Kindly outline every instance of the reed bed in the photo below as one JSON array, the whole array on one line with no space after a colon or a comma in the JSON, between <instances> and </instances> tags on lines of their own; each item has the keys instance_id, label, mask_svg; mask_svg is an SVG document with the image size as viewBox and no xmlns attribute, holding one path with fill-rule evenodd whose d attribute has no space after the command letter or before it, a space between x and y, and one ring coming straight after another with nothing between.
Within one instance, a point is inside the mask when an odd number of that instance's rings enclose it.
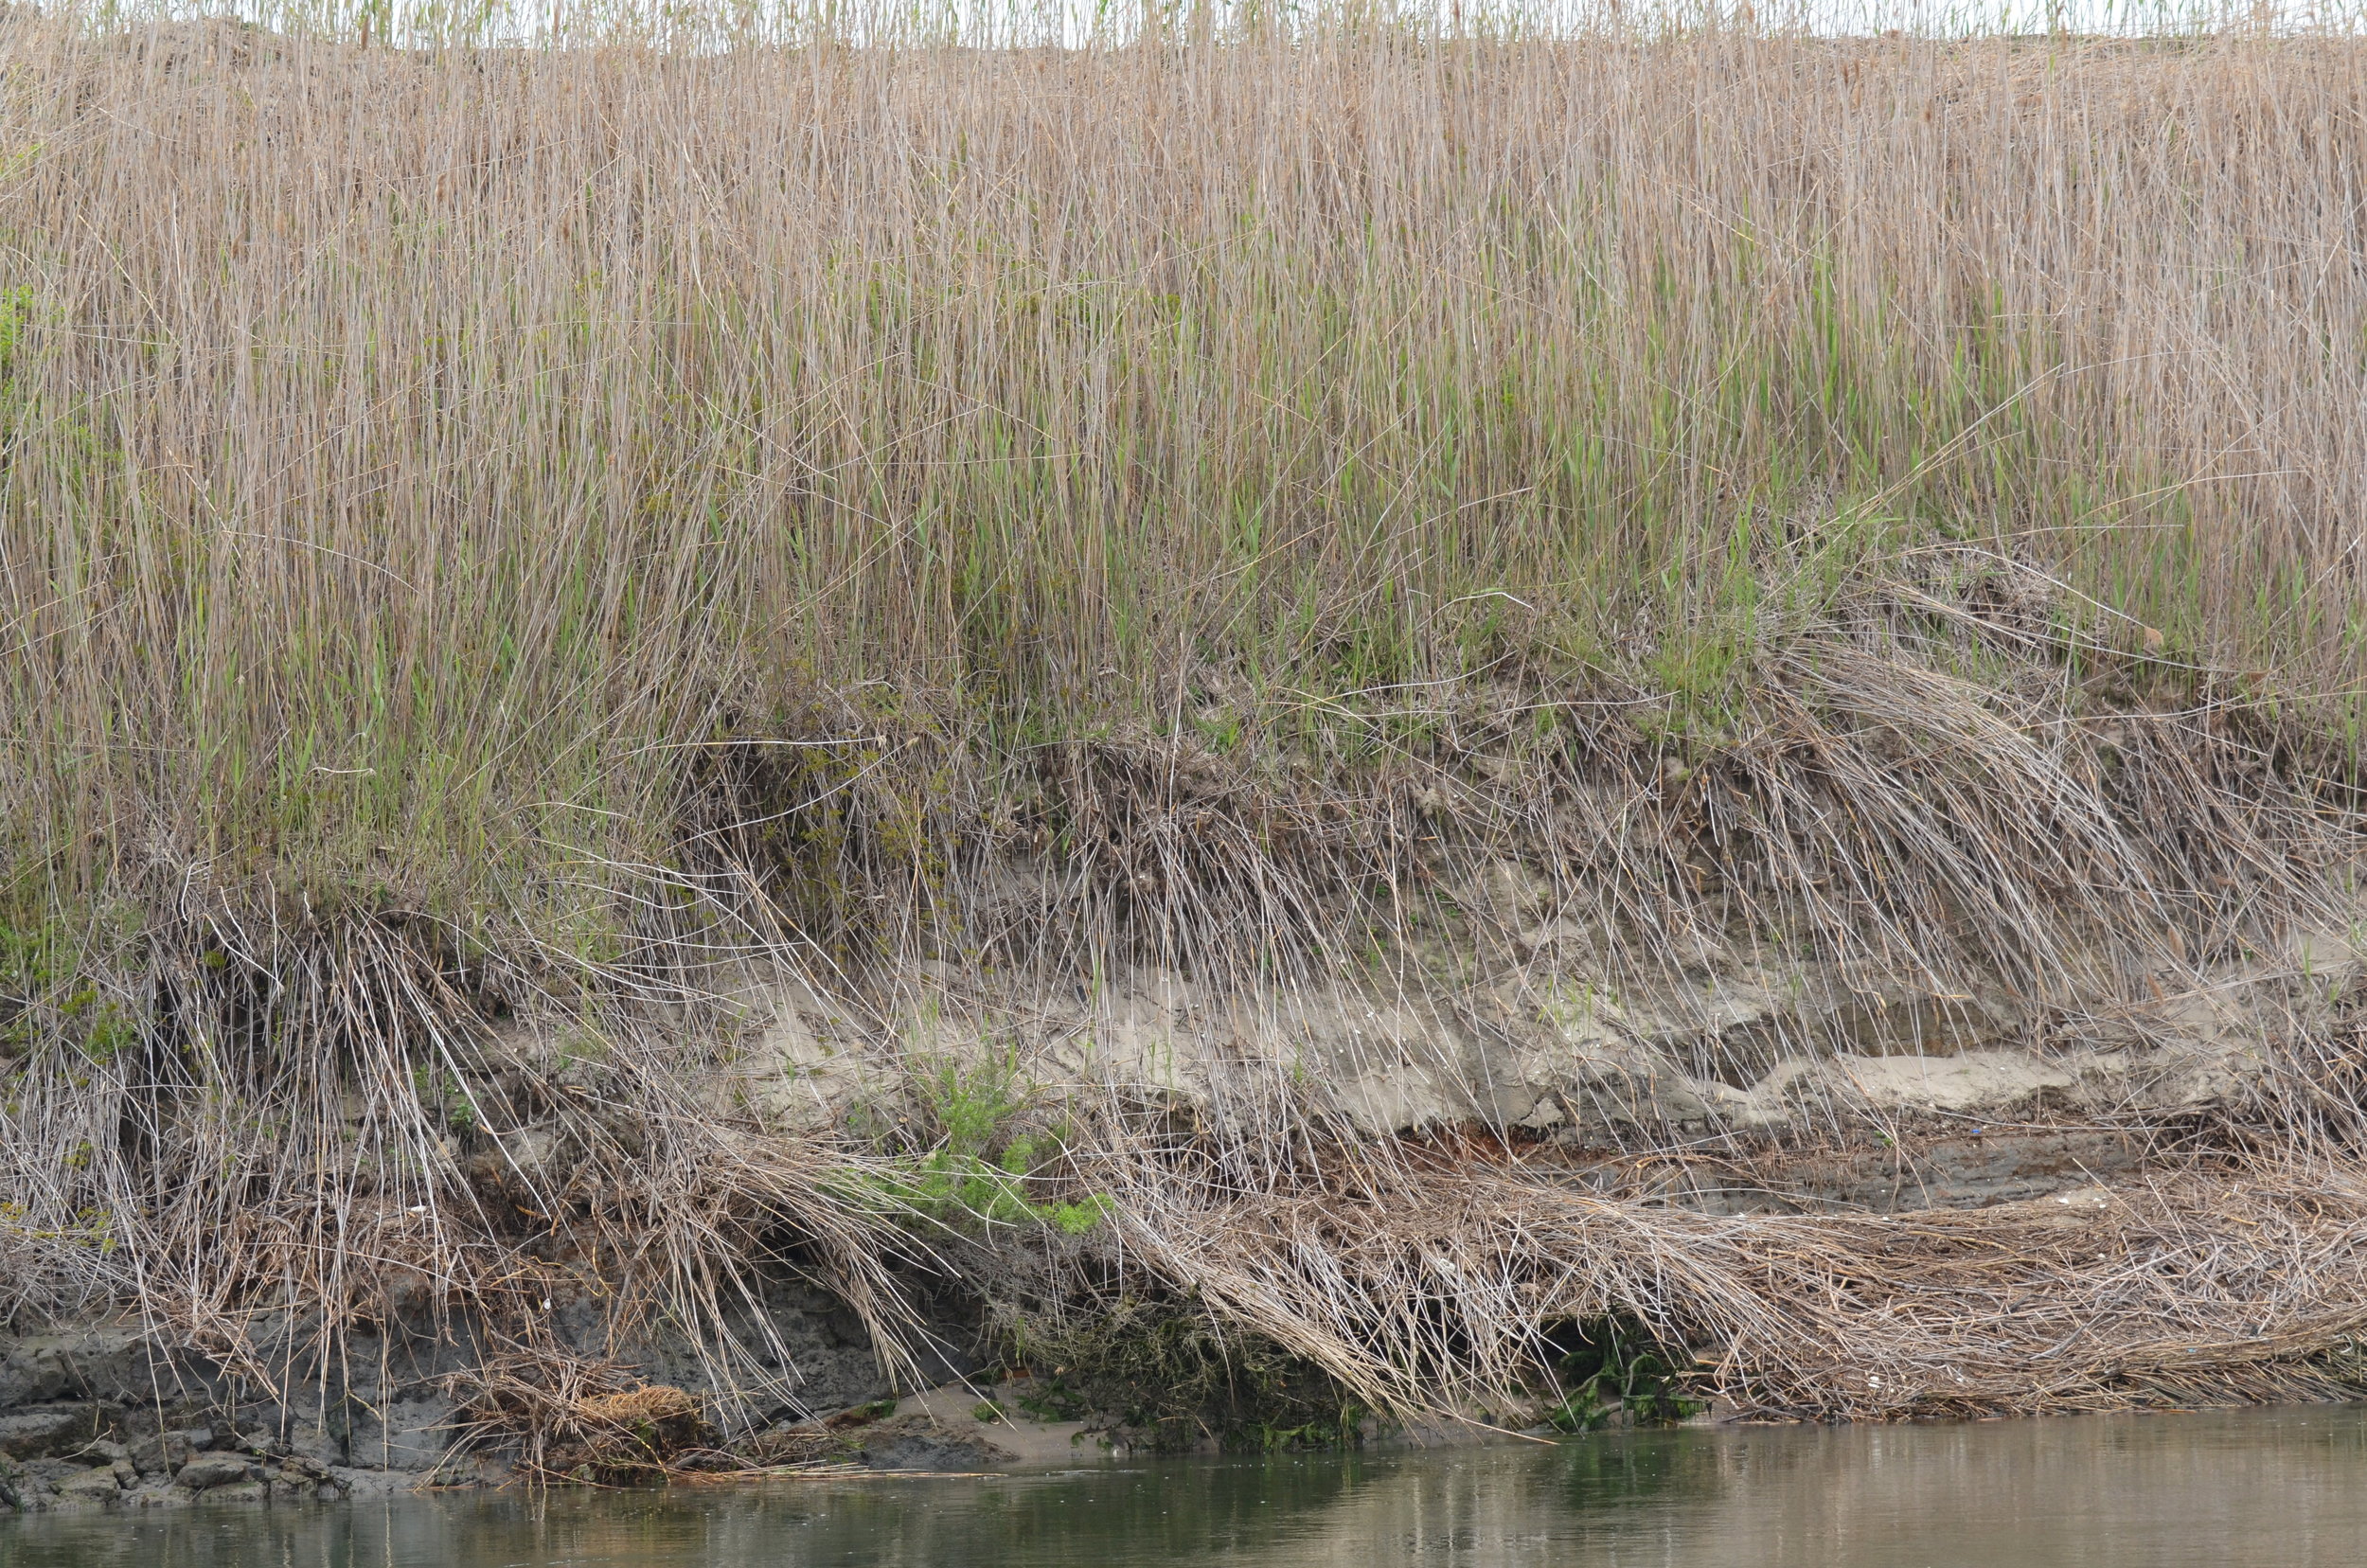
<instances>
[{"instance_id":1,"label":"reed bed","mask_svg":"<svg viewBox=\"0 0 2367 1568\"><path fill-rule=\"evenodd\" d=\"M2170 39L1841 39L1730 28L1437 27L1345 14L1067 49L851 36L430 48L217 22L116 26L9 13L0 27L0 1039L9 1309L57 1313L130 1300L234 1358L266 1308L341 1332L412 1299L492 1314L546 1361L518 1279L582 1255L718 1338L718 1385L750 1374L725 1326L752 1271L804 1238L895 1356L916 1330L889 1264L936 1264L847 1174L885 1155L855 1139L783 1141L704 1087L730 1057L723 1001L754 966L792 967L883 1035L917 964L995 971L1020 1002L1155 964L1243 990L1392 983L1444 893L1509 856L1597 921L1614 972L1666 973L1732 934L1949 993L2004 978L2043 1007L2128 994L2352 916L2367 494L2367 69L2347 33L2216 32ZM2071 1400L2189 1375L2173 1340L2226 1369L2348 1336L2356 1199L2323 1135L2358 1111L2313 1042L2249 1157L2320 1160L2237 1201L2185 1177L2117 1199L2103 1240L2022 1213L1908 1221L1718 1221L1475 1175L1408 1190L1400 1164L1272 1073L1202 1128L1214 1187L1078 1151L1123 1210L1112 1243L1392 1406L1513 1384L1553 1320L1617 1308L1731 1349L1710 1377L1753 1409L1853 1412ZM1508 918L1456 927L1480 962L1551 966ZM525 1028L577 1042L572 1068L503 1054ZM1311 1198L1311 1161L1367 1185Z\"/></svg>"},{"instance_id":2,"label":"reed bed","mask_svg":"<svg viewBox=\"0 0 2367 1568\"><path fill-rule=\"evenodd\" d=\"M1960 43L1702 35L1526 43L1345 34L1077 52L830 48L390 51L198 24L120 35L13 24L8 102L7 557L9 884L34 905L150 901L139 876L425 907L464 923L613 926L618 865L663 862L686 758L720 739L799 739L815 693L850 695L845 742L916 720L984 725L1007 749L1126 719L1311 739L1521 663L1655 703L1667 728L1717 737L1767 624L1813 602L1852 559L1936 538L2048 565L2075 594L2051 613L2074 643L2236 671L2347 737L2358 657L2361 341L2358 55L2349 39Z\"/></svg>"}]
</instances>

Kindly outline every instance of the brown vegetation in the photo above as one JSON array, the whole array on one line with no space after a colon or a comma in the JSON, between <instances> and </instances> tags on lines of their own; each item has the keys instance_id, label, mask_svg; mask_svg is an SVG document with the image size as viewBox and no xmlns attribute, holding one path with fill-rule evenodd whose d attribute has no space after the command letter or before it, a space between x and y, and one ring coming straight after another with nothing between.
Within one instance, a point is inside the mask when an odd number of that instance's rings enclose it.
<instances>
[{"instance_id":1,"label":"brown vegetation","mask_svg":"<svg viewBox=\"0 0 2367 1568\"><path fill-rule=\"evenodd\" d=\"M712 1093L749 973L795 970L875 1037L891 1036L923 962L996 976L1011 1029L1049 995L1165 967L1245 993L1470 974L1557 961L1456 889L1505 860L1587 915L1593 963L1644 986L1716 943L1812 955L1850 987L2010 985L2034 1009L2095 1008L2342 927L2355 856L2367 508L2367 73L2350 38L1835 41L1721 32L1439 38L1407 27L1312 25L1076 51L810 43L404 51L225 26L0 22L0 1306L61 1313L126 1299L234 1352L251 1313L291 1309L325 1342L373 1315L420 1309L489 1314L523 1354L561 1359L529 1308L543 1272L589 1259L620 1298L708 1326L721 1387L755 1374L722 1327L744 1273L796 1244L856 1300L885 1347L910 1320L888 1260L938 1266L899 1205L929 1128L787 1140ZM1064 1109L1067 1142L1043 1178L1116 1205L1067 1280L1092 1280L1109 1247L1382 1403L1503 1392L1533 1375L1556 1322L1609 1310L1716 1351L1703 1381L1754 1410L1887 1413L2320 1386L2293 1369L2357 1329L2354 1041L2302 1029L2270 1112L2210 1134L2244 1195L2190 1171L2117 1197L2084 1227L2020 1211L1914 1219L1715 1219L1560 1189L1509 1165L1409 1188L1392 1148L1359 1140L1320 1087L1250 1075L1225 1115L1116 1100Z\"/></svg>"}]
</instances>

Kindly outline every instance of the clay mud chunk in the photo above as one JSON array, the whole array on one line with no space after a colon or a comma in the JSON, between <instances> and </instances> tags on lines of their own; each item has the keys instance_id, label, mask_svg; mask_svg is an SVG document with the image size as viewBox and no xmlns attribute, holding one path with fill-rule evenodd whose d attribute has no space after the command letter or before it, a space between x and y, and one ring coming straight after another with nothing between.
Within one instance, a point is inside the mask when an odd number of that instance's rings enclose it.
<instances>
[{"instance_id":1,"label":"clay mud chunk","mask_svg":"<svg viewBox=\"0 0 2367 1568\"><path fill-rule=\"evenodd\" d=\"M207 1453L195 1457L181 1469L174 1477L175 1484L195 1491L247 1481L258 1472L244 1456L231 1453Z\"/></svg>"}]
</instances>

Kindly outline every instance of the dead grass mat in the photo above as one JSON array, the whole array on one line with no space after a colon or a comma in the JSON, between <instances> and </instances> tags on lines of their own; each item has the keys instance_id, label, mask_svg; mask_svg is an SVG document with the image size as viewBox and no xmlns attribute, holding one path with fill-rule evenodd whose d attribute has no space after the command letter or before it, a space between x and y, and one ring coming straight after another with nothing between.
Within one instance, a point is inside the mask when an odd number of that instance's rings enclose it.
<instances>
[{"instance_id":1,"label":"dead grass mat","mask_svg":"<svg viewBox=\"0 0 2367 1568\"><path fill-rule=\"evenodd\" d=\"M1697 1351L1696 1384L1743 1417L1881 1418L2345 1397L2359 1386L2344 1357L2367 1317L2367 1181L2356 1165L2188 1167L2141 1183L1988 1208L1887 1216L1726 1217L1582 1194L1496 1172L1437 1173L1331 1194L1238 1194L1196 1202L1146 1184L1123 1198L1125 1244L1168 1280L1197 1291L1217 1314L1309 1357L1383 1409L1499 1399L1533 1381L1554 1325L1628 1311Z\"/></svg>"}]
</instances>

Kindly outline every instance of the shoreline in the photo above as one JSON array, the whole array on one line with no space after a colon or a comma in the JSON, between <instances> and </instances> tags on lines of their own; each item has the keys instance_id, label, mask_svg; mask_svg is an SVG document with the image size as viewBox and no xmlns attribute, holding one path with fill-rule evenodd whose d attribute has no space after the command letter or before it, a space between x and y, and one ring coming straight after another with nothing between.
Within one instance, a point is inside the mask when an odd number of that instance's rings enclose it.
<instances>
[{"instance_id":1,"label":"shoreline","mask_svg":"<svg viewBox=\"0 0 2367 1568\"><path fill-rule=\"evenodd\" d=\"M789 1473L825 1475L962 1474L1213 1452L1377 1450L1573 1438L1625 1426L1832 1424L1832 1416L1755 1417L1718 1398L1656 1399L1636 1386L1588 1409L1583 1425L1557 1415L1550 1389L1520 1406L1381 1418L1339 1394L1332 1425L1280 1426L1257 1410L1240 1426L1184 1437L1125 1407L1152 1392L1063 1366L1029 1368L1004 1358L955 1360L949 1380L917 1393L895 1393L844 1304L810 1287L786 1284L772 1319L808 1349L798 1374L804 1408L721 1437L701 1412L729 1408L727 1396L710 1385L689 1395L658 1379L682 1376L701 1359L688 1342L644 1344L641 1363L624 1368L638 1437L569 1471L565 1458L521 1469L516 1434L472 1429L463 1389L483 1382L484 1359L466 1348L471 1333L423 1324L398 1347L348 1339L347 1361L379 1365L334 1399L298 1367L287 1399L272 1399L216 1361L170 1350L124 1322L81 1324L33 1334L0 1334L0 1506L16 1512L363 1498L425 1489L585 1485L732 1485ZM2056 1158L2047 1171L2021 1173L2027 1194L2000 1203L1993 1178L1924 1192L2076 1236L2109 1221L2127 1201L2077 1158ZM2025 1415L2322 1403L2367 1398L2367 1362L2356 1350L2293 1359L2282 1398L2272 1378L2257 1399L2221 1397L2190 1403L2133 1387L2115 1400L2038 1404ZM967 1302L937 1322L937 1342L979 1341L982 1303ZM1875 1418L1920 1422L1992 1418L1999 1411L1938 1404ZM1897 1209L1898 1224L1928 1223L1939 1210ZM2059 1155L2060 1134L2029 1140Z\"/></svg>"}]
</instances>

